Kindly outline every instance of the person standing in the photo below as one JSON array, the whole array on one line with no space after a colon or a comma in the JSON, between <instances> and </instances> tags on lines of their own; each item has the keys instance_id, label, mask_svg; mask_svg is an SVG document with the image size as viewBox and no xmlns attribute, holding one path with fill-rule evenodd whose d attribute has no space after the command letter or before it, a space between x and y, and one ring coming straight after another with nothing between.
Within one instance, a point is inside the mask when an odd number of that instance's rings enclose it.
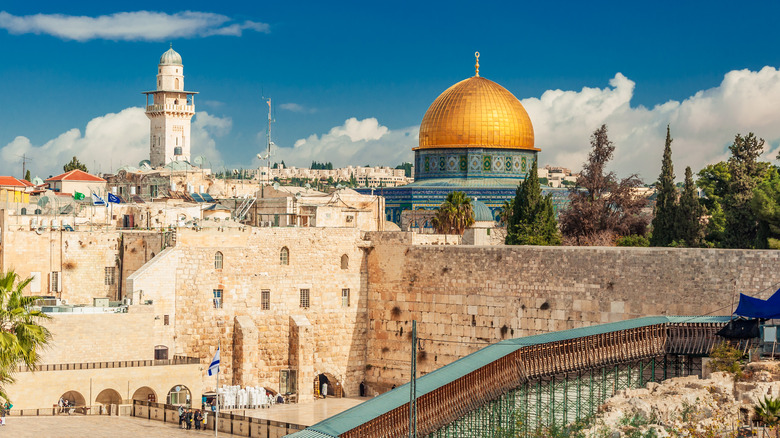
<instances>
[{"instance_id":1,"label":"person standing","mask_svg":"<svg viewBox=\"0 0 780 438\"><path fill-rule=\"evenodd\" d=\"M186 428L187 430L191 430L192 426L193 414L191 410L192 409L187 409L185 418L186 424Z\"/></svg>"},{"instance_id":2,"label":"person standing","mask_svg":"<svg viewBox=\"0 0 780 438\"><path fill-rule=\"evenodd\" d=\"M200 410L196 410L194 416L195 430L200 430L203 418Z\"/></svg>"},{"instance_id":3,"label":"person standing","mask_svg":"<svg viewBox=\"0 0 780 438\"><path fill-rule=\"evenodd\" d=\"M5 426L6 424L6 420L5 418L6 414L6 410L3 404L1 407L0 405L0 424L1 426Z\"/></svg>"},{"instance_id":4,"label":"person standing","mask_svg":"<svg viewBox=\"0 0 780 438\"><path fill-rule=\"evenodd\" d=\"M0 421L2 424L4 427L7 423L5 418L8 413L13 406L10 402L6 401L3 405L0 411Z\"/></svg>"},{"instance_id":5,"label":"person standing","mask_svg":"<svg viewBox=\"0 0 780 438\"><path fill-rule=\"evenodd\" d=\"M178 409L179 415L179 428L182 429L184 428L185 414L185 409L181 406L180 405Z\"/></svg>"},{"instance_id":6,"label":"person standing","mask_svg":"<svg viewBox=\"0 0 780 438\"><path fill-rule=\"evenodd\" d=\"M58 403L58 413L63 413L64 409L63 411L64 405L64 401L62 397L60 397Z\"/></svg>"},{"instance_id":7,"label":"person standing","mask_svg":"<svg viewBox=\"0 0 780 438\"><path fill-rule=\"evenodd\" d=\"M325 381L322 385L322 394L323 398L325 398L327 397L328 389L328 383L326 382Z\"/></svg>"}]
</instances>

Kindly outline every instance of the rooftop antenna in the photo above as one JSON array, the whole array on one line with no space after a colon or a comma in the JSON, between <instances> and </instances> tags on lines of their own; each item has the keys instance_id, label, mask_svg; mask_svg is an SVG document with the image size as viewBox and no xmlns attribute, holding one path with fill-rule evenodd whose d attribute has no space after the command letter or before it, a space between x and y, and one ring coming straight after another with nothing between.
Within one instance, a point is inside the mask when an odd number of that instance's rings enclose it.
<instances>
[{"instance_id":1,"label":"rooftop antenna","mask_svg":"<svg viewBox=\"0 0 780 438\"><path fill-rule=\"evenodd\" d=\"M32 158L27 157L26 154L21 154L23 155L18 155L16 156L22 159L23 170L22 175L22 179L24 179L26 175L26 163L29 162L33 161Z\"/></svg>"},{"instance_id":2,"label":"rooftop antenna","mask_svg":"<svg viewBox=\"0 0 780 438\"><path fill-rule=\"evenodd\" d=\"M266 102L268 106L267 145L267 149L265 155L257 154L258 159L262 160L266 159L267 169L266 173L267 181L263 181L261 178L260 172L258 172L258 181L261 186L261 190L266 184L266 183L270 183L270 176L271 164L270 166L271 149L274 144L271 138L271 123L276 121L272 117L272 98L263 98ZM261 196L263 195L261 191Z\"/></svg>"}]
</instances>

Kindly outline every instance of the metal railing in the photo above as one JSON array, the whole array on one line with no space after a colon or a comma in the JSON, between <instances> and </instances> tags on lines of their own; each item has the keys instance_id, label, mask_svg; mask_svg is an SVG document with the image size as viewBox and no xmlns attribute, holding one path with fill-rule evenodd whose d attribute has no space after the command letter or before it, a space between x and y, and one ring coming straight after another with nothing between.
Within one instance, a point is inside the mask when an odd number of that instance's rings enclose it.
<instances>
[{"instance_id":1,"label":"metal railing","mask_svg":"<svg viewBox=\"0 0 780 438\"><path fill-rule=\"evenodd\" d=\"M18 366L17 372L42 371L57 371L80 370L96 369L119 368L137 367L160 366L201 364L200 359L191 357L181 356L174 356L174 359L148 360L112 361L100 362L66 363L56 364L45 364L39 365L32 369L26 366Z\"/></svg>"}]
</instances>

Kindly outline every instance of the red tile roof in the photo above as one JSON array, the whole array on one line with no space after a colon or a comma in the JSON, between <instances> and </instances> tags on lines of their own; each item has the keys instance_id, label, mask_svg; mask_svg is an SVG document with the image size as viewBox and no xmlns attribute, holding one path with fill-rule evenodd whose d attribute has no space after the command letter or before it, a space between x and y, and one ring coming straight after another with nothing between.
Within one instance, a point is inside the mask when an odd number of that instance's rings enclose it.
<instances>
[{"instance_id":1,"label":"red tile roof","mask_svg":"<svg viewBox=\"0 0 780 438\"><path fill-rule=\"evenodd\" d=\"M75 181L98 182L106 182L106 180L77 169L49 178L45 180L46 182L55 181Z\"/></svg>"},{"instance_id":2,"label":"red tile roof","mask_svg":"<svg viewBox=\"0 0 780 438\"><path fill-rule=\"evenodd\" d=\"M19 188L32 187L33 184L25 180L21 180L17 178L10 176L0 176L0 186L9 187L21 187Z\"/></svg>"}]
</instances>

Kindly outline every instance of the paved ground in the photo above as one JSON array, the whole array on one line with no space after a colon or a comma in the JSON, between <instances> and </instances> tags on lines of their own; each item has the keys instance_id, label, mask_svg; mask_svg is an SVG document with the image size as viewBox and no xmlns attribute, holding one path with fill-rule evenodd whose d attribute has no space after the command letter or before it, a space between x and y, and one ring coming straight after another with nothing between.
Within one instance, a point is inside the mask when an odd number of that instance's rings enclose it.
<instances>
[{"instance_id":1,"label":"paved ground","mask_svg":"<svg viewBox=\"0 0 780 438\"><path fill-rule=\"evenodd\" d=\"M6 417L8 425L0 427L0 437L29 438L75 438L98 437L125 438L137 437L156 438L179 437L214 437L214 431L180 430L177 425L163 422L130 417L88 416L75 416ZM229 434L219 433L220 438L230 436Z\"/></svg>"},{"instance_id":2,"label":"paved ground","mask_svg":"<svg viewBox=\"0 0 780 438\"><path fill-rule=\"evenodd\" d=\"M7 426L0 426L0 437L29 438L82 438L95 437L128 438L142 437L147 438L186 437L214 437L214 431L182 430L175 424L132 417L86 416L72 415L74 416L7 417ZM260 418L309 426L369 399L367 398L344 398L340 399L332 398L301 404L277 405L267 409L243 410L233 410L234 413ZM227 437L231 435L220 432L219 437Z\"/></svg>"},{"instance_id":3,"label":"paved ground","mask_svg":"<svg viewBox=\"0 0 780 438\"><path fill-rule=\"evenodd\" d=\"M328 397L330 398L316 400L310 403L274 405L273 407L264 409L244 410L235 410L229 411L237 414L276 421L310 426L343 411L348 409L369 399L357 397L351 398L340 398Z\"/></svg>"}]
</instances>

